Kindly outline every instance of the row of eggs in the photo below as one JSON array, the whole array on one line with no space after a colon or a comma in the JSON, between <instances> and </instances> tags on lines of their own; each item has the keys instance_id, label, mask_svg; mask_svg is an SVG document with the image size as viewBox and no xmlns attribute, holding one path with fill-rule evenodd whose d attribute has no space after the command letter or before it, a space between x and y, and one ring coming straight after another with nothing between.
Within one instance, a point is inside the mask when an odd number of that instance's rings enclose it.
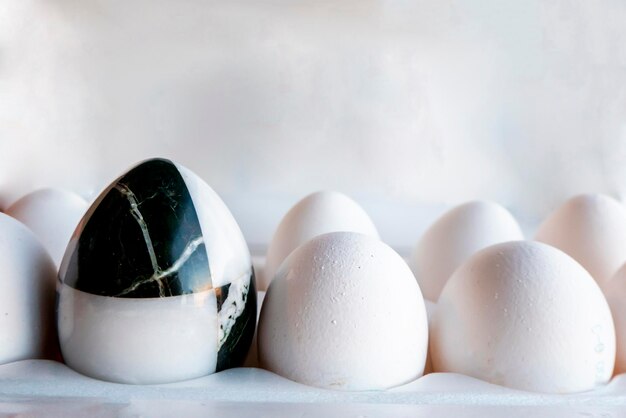
<instances>
[{"instance_id":1,"label":"row of eggs","mask_svg":"<svg viewBox=\"0 0 626 418\"><path fill-rule=\"evenodd\" d=\"M544 221L533 241L524 241L520 227L509 211L492 202L471 202L449 210L425 231L408 263L378 238L377 230L365 211L349 198L337 192L314 193L296 204L282 219L268 248L263 274L256 281L248 249L235 220L218 196L195 174L173 161L155 159L139 163L110 184L91 205L70 193L49 189L24 196L0 216L0 255L5 274L0 295L0 332L5 343L0 349L0 363L30 358L58 356L57 340L63 360L73 369L96 378L125 383L161 383L193 378L241 364L257 338L259 365L298 382L314 386L348 390L386 389L414 380L427 371L458 372L517 389L563 393L587 390L607 382L615 372L626 371L626 350L620 338L626 338L626 269L617 271L626 260L626 211L619 202L601 194L573 197ZM256 333L257 285L264 300ZM58 336L54 333L55 287Z\"/></svg>"}]
</instances>

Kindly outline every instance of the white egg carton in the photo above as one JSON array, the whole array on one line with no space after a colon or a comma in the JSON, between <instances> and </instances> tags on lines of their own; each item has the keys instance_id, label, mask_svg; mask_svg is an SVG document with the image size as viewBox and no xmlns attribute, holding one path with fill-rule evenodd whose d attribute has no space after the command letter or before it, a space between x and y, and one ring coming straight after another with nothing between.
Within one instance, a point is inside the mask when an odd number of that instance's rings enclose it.
<instances>
[{"instance_id":1,"label":"white egg carton","mask_svg":"<svg viewBox=\"0 0 626 418\"><path fill-rule=\"evenodd\" d=\"M0 416L106 417L111 416L221 416L289 417L294 416L356 417L427 416L432 415L456 417L461 411L464 415L482 417L510 415L514 416L618 416L622 410L626 410L626 375L617 376L607 385L588 392L564 395L535 393L509 389L462 375L449 373L431 373L405 385L384 391L353 392L321 389L296 383L268 371L253 367L231 369L197 379L170 384L156 385L128 385L105 382L84 376L60 363L48 360L26 360L0 366ZM261 273L265 261L263 257L253 257L254 268ZM253 357L247 361L247 365L255 364Z\"/></svg>"},{"instance_id":2,"label":"white egg carton","mask_svg":"<svg viewBox=\"0 0 626 418\"><path fill-rule=\"evenodd\" d=\"M626 375L617 376L610 384L590 392L566 395L550 395L517 391L494 385L461 375L448 373L432 373L403 386L381 392L348 392L327 390L304 386L259 368L235 368L197 379L172 384L135 386L104 382L80 375L61 363L47 360L26 360L0 366L0 415L5 416L90 417L180 416L261 417L322 416L327 417L403 417L429 416L436 412L437 416L456 417L462 411L465 415L478 417L501 416L567 417L574 416L608 417L617 415L626 409Z\"/></svg>"},{"instance_id":3,"label":"white egg carton","mask_svg":"<svg viewBox=\"0 0 626 418\"><path fill-rule=\"evenodd\" d=\"M48 360L24 360L0 366L0 416L93 417L163 417L174 416L265 417L322 416L326 418L341 417L410 417L437 415L443 417L471 416L480 417L499 417L505 415L512 417L563 417L580 416L603 417L619 416L626 408L626 374L617 376L607 385L588 392L566 395L533 393L510 389L458 374L450 373L431 373L405 385L384 391L353 392L322 389L303 385L256 367L244 367L227 370L200 378L171 384L151 385L126 385L96 380L80 374L61 363ZM254 263L259 270L264 259L255 256Z\"/></svg>"}]
</instances>

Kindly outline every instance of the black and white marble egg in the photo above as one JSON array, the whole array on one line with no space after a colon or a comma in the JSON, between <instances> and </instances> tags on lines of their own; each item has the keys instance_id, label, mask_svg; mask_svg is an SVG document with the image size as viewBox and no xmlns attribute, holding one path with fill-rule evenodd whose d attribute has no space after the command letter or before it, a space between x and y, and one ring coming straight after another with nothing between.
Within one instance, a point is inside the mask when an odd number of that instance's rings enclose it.
<instances>
[{"instance_id":1,"label":"black and white marble egg","mask_svg":"<svg viewBox=\"0 0 626 418\"><path fill-rule=\"evenodd\" d=\"M57 317L60 345L64 359L71 368L92 377L116 382L146 384L171 382L199 377L241 364L250 346L256 322L256 295L254 274L249 251L238 225L218 195L194 173L174 162L162 159L150 159L139 164L121 176L102 192L84 216L70 241L59 272Z\"/></svg>"}]
</instances>

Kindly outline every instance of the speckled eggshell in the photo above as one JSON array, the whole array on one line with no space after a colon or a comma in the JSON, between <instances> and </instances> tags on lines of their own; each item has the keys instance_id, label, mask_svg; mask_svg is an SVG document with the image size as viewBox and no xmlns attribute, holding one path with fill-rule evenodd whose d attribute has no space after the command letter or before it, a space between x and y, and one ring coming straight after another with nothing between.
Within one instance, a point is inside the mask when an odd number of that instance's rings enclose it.
<instances>
[{"instance_id":1,"label":"speckled eggshell","mask_svg":"<svg viewBox=\"0 0 626 418\"><path fill-rule=\"evenodd\" d=\"M5 212L29 227L41 241L52 257L53 261L59 266L68 243L77 225L87 209L87 202L81 197L71 192L57 189L48 188L35 191L24 196L11 205Z\"/></svg>"},{"instance_id":2,"label":"speckled eggshell","mask_svg":"<svg viewBox=\"0 0 626 418\"><path fill-rule=\"evenodd\" d=\"M288 211L279 224L268 247L265 267L263 273L258 281L260 290L266 290L277 269L284 259L297 247L315 236L330 232L341 231L358 232L378 238L377 229L368 215L356 202L344 194L333 191L321 191L306 196Z\"/></svg>"},{"instance_id":3,"label":"speckled eggshell","mask_svg":"<svg viewBox=\"0 0 626 418\"><path fill-rule=\"evenodd\" d=\"M452 276L442 291L432 323L431 349L434 371L460 373L512 388L537 392L562 393L585 391L608 382L612 375L615 358L615 332L609 307L599 287L584 268L562 251L538 242L519 241L494 245L478 252L464 263Z\"/></svg>"},{"instance_id":4,"label":"speckled eggshell","mask_svg":"<svg viewBox=\"0 0 626 418\"><path fill-rule=\"evenodd\" d=\"M606 283L604 291L612 313L616 331L617 348L616 353L616 360L614 374L626 373L626 264Z\"/></svg>"},{"instance_id":5,"label":"speckled eggshell","mask_svg":"<svg viewBox=\"0 0 626 418\"><path fill-rule=\"evenodd\" d=\"M298 247L282 264L266 294L258 329L259 358L261 366L282 376L307 385L338 390L380 390L403 384L421 376L425 366L428 335L427 315L420 290L404 260L388 246L375 238L358 233L336 232L319 236Z\"/></svg>"},{"instance_id":6,"label":"speckled eggshell","mask_svg":"<svg viewBox=\"0 0 626 418\"><path fill-rule=\"evenodd\" d=\"M487 201L472 201L456 207L445 213L428 228L419 241L411 257L410 264L425 298L436 302L446 282L457 267L470 256L479 250L497 243L523 239L523 235L518 223L508 210L498 204Z\"/></svg>"},{"instance_id":7,"label":"speckled eggshell","mask_svg":"<svg viewBox=\"0 0 626 418\"><path fill-rule=\"evenodd\" d=\"M536 236L537 240L559 248L578 261L591 274L601 287L611 278L626 260L626 209L617 201L609 196L598 194L586 194L571 198L546 218L539 228Z\"/></svg>"},{"instance_id":8,"label":"speckled eggshell","mask_svg":"<svg viewBox=\"0 0 626 418\"><path fill-rule=\"evenodd\" d=\"M2 269L0 284L0 364L27 359L54 357L56 353L56 338L54 320L54 311L56 272L55 265L41 243L28 228L8 215L0 213L0 265Z\"/></svg>"}]
</instances>

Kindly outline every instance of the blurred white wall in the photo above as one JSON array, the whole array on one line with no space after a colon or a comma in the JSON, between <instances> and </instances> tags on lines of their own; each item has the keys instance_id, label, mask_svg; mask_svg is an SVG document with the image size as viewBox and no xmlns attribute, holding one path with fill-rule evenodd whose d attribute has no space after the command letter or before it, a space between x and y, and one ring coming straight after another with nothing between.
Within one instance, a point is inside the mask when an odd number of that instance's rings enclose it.
<instances>
[{"instance_id":1,"label":"blurred white wall","mask_svg":"<svg viewBox=\"0 0 626 418\"><path fill-rule=\"evenodd\" d=\"M337 189L352 195L372 213L385 239L397 246L412 246L425 222L439 208L473 198L489 198L503 203L523 219L535 221L569 195L585 191L606 192L620 198L626 194L626 2L621 1L379 0L182 0L0 0L0 207L38 186L60 186L90 197L132 163L151 156L171 157L195 170L227 200L252 244L266 242L279 217L295 200L317 189Z\"/></svg>"}]
</instances>

